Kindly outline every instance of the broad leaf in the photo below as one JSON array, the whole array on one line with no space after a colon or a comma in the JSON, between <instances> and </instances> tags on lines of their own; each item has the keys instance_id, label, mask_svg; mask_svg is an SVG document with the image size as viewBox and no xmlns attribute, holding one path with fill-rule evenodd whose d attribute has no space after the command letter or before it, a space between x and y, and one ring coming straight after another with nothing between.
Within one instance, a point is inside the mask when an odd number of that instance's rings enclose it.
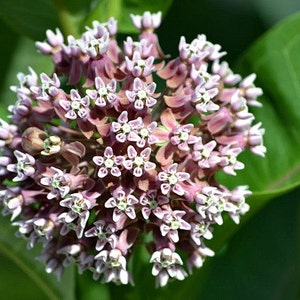
<instances>
[{"instance_id":1,"label":"broad leaf","mask_svg":"<svg viewBox=\"0 0 300 300\"><path fill-rule=\"evenodd\" d=\"M299 299L299 249L296 245L299 245L299 202L300 188L276 199L270 203L250 221L242 227L238 234L216 254L216 256L207 260L202 268L183 282L175 282L170 284L167 289L162 291L160 299L172 299L176 300L187 299L191 300L204 299L209 300L220 299L224 300L255 299L259 300L272 299Z\"/></svg>"},{"instance_id":2,"label":"broad leaf","mask_svg":"<svg viewBox=\"0 0 300 300\"><path fill-rule=\"evenodd\" d=\"M300 9L300 3L299 1L289 0L284 1L280 0L267 0L263 1L259 0L253 0L248 2L256 8L256 9L264 22L268 24L273 24L286 17L292 14Z\"/></svg>"},{"instance_id":3,"label":"broad leaf","mask_svg":"<svg viewBox=\"0 0 300 300\"><path fill-rule=\"evenodd\" d=\"M264 107L253 110L258 121L261 121L266 131L264 138L266 146L268 150L265 158L255 157L250 153L246 153L242 158L246 165L245 170L239 172L237 178L225 178L226 182L233 184L248 184L257 197L261 199L273 197L297 186L300 184L300 159L299 155L300 143L300 136L299 132L300 124L300 61L299 57L300 49L300 14L296 14L282 22L275 27L260 39L245 55L239 64L239 70L244 74L256 73L257 77L256 84L263 89L264 95L260 99Z\"/></svg>"},{"instance_id":4,"label":"broad leaf","mask_svg":"<svg viewBox=\"0 0 300 300\"><path fill-rule=\"evenodd\" d=\"M152 13L156 13L160 10L164 15L172 4L173 0L163 0L165 1L157 0L98 0L97 3L91 13L88 17L85 23L89 26L93 20L98 20L102 22L106 22L110 17L115 17L118 21L118 31L121 33L136 33L137 31L133 26L130 18L130 14L141 15L146 11L150 11Z\"/></svg>"},{"instance_id":5,"label":"broad leaf","mask_svg":"<svg viewBox=\"0 0 300 300\"><path fill-rule=\"evenodd\" d=\"M291 205L289 214L282 214L280 219L265 209L257 219L260 224L254 226L251 220L270 200L291 190L300 185L300 136L299 132L300 124L300 61L299 57L300 49L300 14L296 14L280 23L261 38L255 44L245 55L239 63L239 70L245 75L252 73L257 73L257 85L263 88L265 96L261 97L263 108L253 110L257 120L262 122L265 129L266 127L265 141L268 151L265 158L255 157L251 152L241 156L241 160L246 164L246 168L235 177L219 176L225 185L234 186L241 184L248 184L254 193L248 201L251 211L241 218L242 223L247 225L254 239L268 221L268 216L264 217L264 213L269 215L269 221L275 221L272 226L276 233L281 229L281 236L286 236L286 232L296 232L292 230L297 226L296 216L290 214L293 210ZM243 230L239 231L242 227L235 224L230 220L226 220L224 225L216 227L212 241L207 244L220 254L230 239L234 236L235 244L229 246L232 253L227 254L226 259L209 259L200 270L182 283L175 283L171 288L178 297L173 299L181 299L189 294L189 299L198 299L205 289L205 299L214 299L219 296L214 293L215 278L219 278L218 284L222 283L224 279L232 278L233 261L236 259L235 267L242 266L235 279L240 282L242 274L246 279L241 283L248 286L247 275L250 279L253 274L245 268L251 268L251 263L247 264L243 270L242 262L246 252L253 253L258 245L255 239L243 248L243 243L249 238L246 232L243 241L239 242L239 236L243 234ZM271 287L264 291L272 296L272 289L277 288L278 284L283 285L284 291L282 295L289 297L297 294L297 284L295 278L297 270L293 269L289 275L289 269L297 257L293 251L293 259L285 265L286 260L281 260L276 275L272 276ZM275 257L289 257L287 253L295 243L298 237L294 235L292 240L281 248L272 247L266 242L265 255L268 255L270 250L283 252L287 248L286 254L275 253ZM277 199L279 213L281 205L286 208L286 198L283 196ZM239 299L240 297L232 298L236 289L232 289L224 299ZM286 276L290 276L286 286L282 277L283 267ZM299 193L292 193L290 198L293 204L297 199ZM272 242L283 241L281 237L275 234ZM232 248L238 243L241 250L236 254ZM241 298L244 294L242 287L239 291ZM268 241L267 232L261 235ZM220 297L224 296L223 290L219 289ZM232 263L225 264L229 256ZM261 254L258 249L256 254L258 258ZM275 224L282 224L276 229ZM231 269L227 271L223 266ZM167 297L171 295L167 290ZM227 282L228 286L233 282ZM292 291L287 285L291 285ZM274 263L269 261L268 265ZM222 276L218 275L222 271Z\"/></svg>"},{"instance_id":6,"label":"broad leaf","mask_svg":"<svg viewBox=\"0 0 300 300\"><path fill-rule=\"evenodd\" d=\"M64 274L62 281L59 282L54 275L48 275L45 271L44 267L35 257L39 255L41 250L39 246L29 251L26 247L26 243L24 239L14 237L14 234L18 228L12 226L7 219L2 217L0 220L0 225L1 229L0 234L0 260L1 264L0 273L0 278L5 279L6 285L0 285L1 296L6 299L14 299L21 298L28 299L24 296L31 296L32 299L46 299L57 300L61 299L72 300L74 299L74 279L73 268L69 267ZM15 291L14 289L14 285L20 282L25 282L23 293L18 287ZM8 273L8 271L6 267L10 268Z\"/></svg>"},{"instance_id":7,"label":"broad leaf","mask_svg":"<svg viewBox=\"0 0 300 300\"><path fill-rule=\"evenodd\" d=\"M0 17L17 32L25 35L35 40L45 39L45 31L50 28L54 29L58 27L59 21L57 16L56 11L50 0L29 1L25 0L13 0L15 1L0 0Z\"/></svg>"},{"instance_id":8,"label":"broad leaf","mask_svg":"<svg viewBox=\"0 0 300 300\"><path fill-rule=\"evenodd\" d=\"M247 152L242 158L246 165L245 170L239 172L237 177L222 177L223 181L230 185L247 184L254 193L249 199L250 211L240 219L244 224L273 198L295 188L300 185L300 159L299 155L300 145L300 136L299 132L300 124L300 62L299 58L300 48L300 14L296 14L280 23L261 38L255 44L240 61L239 68L245 75L253 72L257 74L257 85L263 88L265 96L261 97L263 108L255 109L254 113L258 120L262 122L266 131L264 139L268 150L265 158L256 157ZM210 245L215 249L219 249L224 243L238 231L239 227L229 220L222 226L216 228L213 239Z\"/></svg>"}]
</instances>

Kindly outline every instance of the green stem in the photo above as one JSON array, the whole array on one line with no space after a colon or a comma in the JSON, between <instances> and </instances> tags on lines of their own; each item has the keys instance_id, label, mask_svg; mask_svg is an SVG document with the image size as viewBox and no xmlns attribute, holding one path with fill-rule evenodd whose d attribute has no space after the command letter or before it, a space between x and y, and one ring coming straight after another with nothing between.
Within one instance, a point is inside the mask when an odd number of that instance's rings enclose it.
<instances>
[{"instance_id":1,"label":"green stem","mask_svg":"<svg viewBox=\"0 0 300 300\"><path fill-rule=\"evenodd\" d=\"M61 28L65 36L72 35L75 37L79 37L78 27L74 21L74 17L72 15L67 9L65 5L63 0L52 0L55 8L57 12L57 14L61 24Z\"/></svg>"}]
</instances>

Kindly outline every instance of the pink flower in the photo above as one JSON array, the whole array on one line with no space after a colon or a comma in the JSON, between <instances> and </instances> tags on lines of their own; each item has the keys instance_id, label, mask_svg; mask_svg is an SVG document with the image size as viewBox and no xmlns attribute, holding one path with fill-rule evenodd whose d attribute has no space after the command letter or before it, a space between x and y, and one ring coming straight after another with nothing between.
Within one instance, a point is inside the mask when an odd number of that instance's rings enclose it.
<instances>
[{"instance_id":1,"label":"pink flower","mask_svg":"<svg viewBox=\"0 0 300 300\"><path fill-rule=\"evenodd\" d=\"M118 249L114 249L110 250L103 250L96 255L95 258L98 262L96 264L96 271L104 276L102 280L104 282L113 282L117 283L126 284L129 282L129 275L126 269L126 258L122 254L122 252Z\"/></svg>"},{"instance_id":2,"label":"pink flower","mask_svg":"<svg viewBox=\"0 0 300 300\"><path fill-rule=\"evenodd\" d=\"M207 143L208 144L203 144L202 140L200 137L199 139L193 146L192 159L198 163L199 167L204 168L209 168L213 167L218 163L219 163L221 159L219 156L218 152L213 152L217 144L216 141L213 140Z\"/></svg>"},{"instance_id":3,"label":"pink flower","mask_svg":"<svg viewBox=\"0 0 300 300\"><path fill-rule=\"evenodd\" d=\"M135 149L132 145L129 145L127 149L128 159L123 162L123 166L128 170L132 170L133 175L137 177L141 177L145 171L146 172L155 169L156 166L155 163L149 161L151 152L151 148L149 147L146 148L141 151L139 155Z\"/></svg>"},{"instance_id":4,"label":"pink flower","mask_svg":"<svg viewBox=\"0 0 300 300\"><path fill-rule=\"evenodd\" d=\"M115 156L111 147L106 147L104 151L104 157L100 156L95 156L93 157L93 161L96 165L100 167L98 171L98 176L99 178L103 178L109 174L109 173L114 176L116 177L120 177L121 175L121 169L124 158L123 156Z\"/></svg>"},{"instance_id":5,"label":"pink flower","mask_svg":"<svg viewBox=\"0 0 300 300\"><path fill-rule=\"evenodd\" d=\"M60 106L66 111L65 117L69 119L74 120L78 117L84 119L88 117L89 110L90 100L88 96L86 96L82 98L79 94L77 90L73 89L72 89L70 93L70 101L61 99L59 102Z\"/></svg>"},{"instance_id":6,"label":"pink flower","mask_svg":"<svg viewBox=\"0 0 300 300\"><path fill-rule=\"evenodd\" d=\"M162 221L163 222L160 227L160 229L162 236L167 236L172 242L176 243L179 241L179 237L178 230L189 230L191 229L191 225L181 218L187 213L183 211L178 210L172 211L167 210L163 212Z\"/></svg>"},{"instance_id":7,"label":"pink flower","mask_svg":"<svg viewBox=\"0 0 300 300\"><path fill-rule=\"evenodd\" d=\"M143 128L143 122L141 118L136 118L138 119L128 121L128 112L126 111L122 111L117 120L117 122L112 122L111 125L111 131L115 133L116 135L116 140L119 142L123 143L127 140L132 142L136 142L139 141L138 130L139 129Z\"/></svg>"},{"instance_id":8,"label":"pink flower","mask_svg":"<svg viewBox=\"0 0 300 300\"><path fill-rule=\"evenodd\" d=\"M92 58L97 58L107 52L109 44L109 34L108 32L104 32L102 36L97 38L89 31L87 31L84 36L83 39L83 43L81 48L82 52L87 54Z\"/></svg>"},{"instance_id":9,"label":"pink flower","mask_svg":"<svg viewBox=\"0 0 300 300\"><path fill-rule=\"evenodd\" d=\"M54 33L52 30L47 30L46 33L47 38L47 42L36 42L36 47L44 54L48 55L54 53L56 48L62 45L63 43L63 36L60 30L59 31L58 27Z\"/></svg>"},{"instance_id":10,"label":"pink flower","mask_svg":"<svg viewBox=\"0 0 300 300\"><path fill-rule=\"evenodd\" d=\"M0 118L0 147L4 147L6 144L10 144L13 140L13 138L16 134L17 130L17 126L13 124L12 125L7 123L7 122Z\"/></svg>"},{"instance_id":11,"label":"pink flower","mask_svg":"<svg viewBox=\"0 0 300 300\"><path fill-rule=\"evenodd\" d=\"M148 43L147 39L143 39L138 42L134 42L132 38L128 36L126 41L124 41L124 50L125 54L129 57L132 57L134 52L136 51L140 53L142 58L146 58L150 56L151 56L151 51L153 47L153 45Z\"/></svg>"},{"instance_id":12,"label":"pink flower","mask_svg":"<svg viewBox=\"0 0 300 300\"><path fill-rule=\"evenodd\" d=\"M49 101L58 95L59 91L60 83L60 81L56 73L54 73L52 79L47 75L47 74L43 73L40 76L41 82L41 86L31 86L30 89L36 96L37 99L45 101Z\"/></svg>"},{"instance_id":13,"label":"pink flower","mask_svg":"<svg viewBox=\"0 0 300 300\"><path fill-rule=\"evenodd\" d=\"M191 132L194 128L193 124L186 124L184 125L177 125L172 129L172 133L170 139L170 141L172 144L177 146L179 150L185 151L189 151L190 150L190 146L188 145L194 144L198 141L198 137L192 135Z\"/></svg>"},{"instance_id":14,"label":"pink flower","mask_svg":"<svg viewBox=\"0 0 300 300\"><path fill-rule=\"evenodd\" d=\"M95 246L96 251L100 251L106 246L104 245L108 244L113 248L117 247L116 246L117 241L117 237L115 233L116 229L114 225L112 223L108 223L108 224L103 220L99 220L93 223L94 226L85 232L85 236L88 237L97 237L97 242Z\"/></svg>"},{"instance_id":15,"label":"pink flower","mask_svg":"<svg viewBox=\"0 0 300 300\"><path fill-rule=\"evenodd\" d=\"M162 15L161 12L155 13L157 14L152 14L148 11L146 11L142 16L136 15L131 14L130 16L135 27L138 29L145 31L153 30L160 26L161 20Z\"/></svg>"},{"instance_id":16,"label":"pink flower","mask_svg":"<svg viewBox=\"0 0 300 300\"><path fill-rule=\"evenodd\" d=\"M90 214L90 210L94 207L95 203L95 198L89 199L84 194L80 193L74 193L60 201L60 206L65 207L69 209L69 211L61 213L58 217L58 221L66 224L66 226L63 225L60 233L64 235L69 232L71 228L75 231L78 238L81 238L83 234L86 225ZM76 225L72 222L77 219L77 223ZM70 226L71 223L74 226Z\"/></svg>"},{"instance_id":17,"label":"pink flower","mask_svg":"<svg viewBox=\"0 0 300 300\"><path fill-rule=\"evenodd\" d=\"M9 164L7 167L8 171L17 173L17 176L13 178L13 181L23 181L29 177L31 177L34 175L35 171L34 164L35 166L35 158L30 155L26 153L23 153L15 149L14 154L17 159L17 163L15 164Z\"/></svg>"},{"instance_id":18,"label":"pink flower","mask_svg":"<svg viewBox=\"0 0 300 300\"><path fill-rule=\"evenodd\" d=\"M40 182L41 184L50 189L50 191L47 196L47 199L51 200L57 197L59 197L63 198L69 193L70 189L71 182L71 178L69 174L65 174L62 170L59 169L54 167L50 167L41 179Z\"/></svg>"},{"instance_id":19,"label":"pink flower","mask_svg":"<svg viewBox=\"0 0 300 300\"><path fill-rule=\"evenodd\" d=\"M225 173L233 175L237 175L236 174L235 170L239 170L244 169L244 164L241 162L237 161L237 157L242 151L242 149L238 147L234 147L230 145L228 145L224 147L221 146L219 152L220 150L220 162L218 163L223 169Z\"/></svg>"},{"instance_id":20,"label":"pink flower","mask_svg":"<svg viewBox=\"0 0 300 300\"><path fill-rule=\"evenodd\" d=\"M184 195L184 190L180 184L180 182L186 181L186 180L190 178L189 174L185 172L179 172L177 171L178 165L179 164L175 163L166 168L166 170L159 173L158 176L158 180L162 182L161 185L161 192L165 195L166 195L171 191L180 196Z\"/></svg>"},{"instance_id":21,"label":"pink flower","mask_svg":"<svg viewBox=\"0 0 300 300\"><path fill-rule=\"evenodd\" d=\"M149 108L150 108L156 104L157 100L151 96L155 93L154 92L157 85L153 82L147 85L144 84L140 78L135 78L133 84L133 90L131 91L126 90L126 95L129 101L133 103L134 107L136 110L140 110L144 109L145 106Z\"/></svg>"},{"instance_id":22,"label":"pink flower","mask_svg":"<svg viewBox=\"0 0 300 300\"><path fill-rule=\"evenodd\" d=\"M154 252L151 257L150 262L154 264L152 270L152 275L156 277L156 286L165 286L170 278L175 278L179 280L183 280L187 275L187 274L181 266L183 263L179 255L168 248L164 248L164 249Z\"/></svg>"},{"instance_id":23,"label":"pink flower","mask_svg":"<svg viewBox=\"0 0 300 300\"><path fill-rule=\"evenodd\" d=\"M206 257L210 257L214 256L214 252L210 249L204 245L202 245L193 251L190 255L187 261L187 266L190 273L192 273L192 268L194 267L198 268L202 267L203 264L206 258Z\"/></svg>"},{"instance_id":24,"label":"pink flower","mask_svg":"<svg viewBox=\"0 0 300 300\"><path fill-rule=\"evenodd\" d=\"M113 217L112 217L114 222L118 222L123 214L124 215L125 215L131 219L135 219L136 217L136 213L134 208L135 204L139 202L137 198L128 191L124 190L120 188L113 191L112 196L105 203L105 207L108 208L113 208Z\"/></svg>"},{"instance_id":25,"label":"pink flower","mask_svg":"<svg viewBox=\"0 0 300 300\"><path fill-rule=\"evenodd\" d=\"M163 205L168 203L169 201L168 197L162 195L158 195L156 190L150 190L140 196L140 203L143 207L142 206L141 212L145 220L149 219L150 214L154 214L157 218L162 218L164 214L164 212L161 207Z\"/></svg>"},{"instance_id":26,"label":"pink flower","mask_svg":"<svg viewBox=\"0 0 300 300\"><path fill-rule=\"evenodd\" d=\"M146 59L142 59L141 54L140 52L136 51L133 54L132 59L127 56L125 57L126 63L126 69L135 77L146 77L150 75L154 69L153 63L154 61L154 57L150 56ZM153 88L154 87L150 88L153 89Z\"/></svg>"},{"instance_id":27,"label":"pink flower","mask_svg":"<svg viewBox=\"0 0 300 300\"><path fill-rule=\"evenodd\" d=\"M9 220L13 221L18 216L19 216L22 211L22 206L24 202L24 199L22 195L21 195L18 187L12 187L7 189L0 191L0 202L3 206L4 208L2 212L4 216L5 215L11 214L11 219Z\"/></svg>"},{"instance_id":28,"label":"pink flower","mask_svg":"<svg viewBox=\"0 0 300 300\"><path fill-rule=\"evenodd\" d=\"M216 188L217 187L212 187L208 186L203 188L201 193L199 193L196 197L196 209L200 215L202 219L207 219L211 222L214 222L220 225L223 223L223 219L221 215L225 208L226 202L226 198L229 194L224 193Z\"/></svg>"},{"instance_id":29,"label":"pink flower","mask_svg":"<svg viewBox=\"0 0 300 300\"><path fill-rule=\"evenodd\" d=\"M104 107L113 105L115 102L117 98L116 93L116 82L114 79L112 80L106 85L101 78L97 76L95 79L95 84L96 90L87 90L86 92L89 97L94 100L95 104L96 105L100 107Z\"/></svg>"},{"instance_id":30,"label":"pink flower","mask_svg":"<svg viewBox=\"0 0 300 300\"><path fill-rule=\"evenodd\" d=\"M211 224L203 219L200 215L196 215L195 218L195 222L192 222L191 225L191 236L192 240L196 243L197 246L200 246L202 244L202 240L203 238L208 239L212 239L213 235L211 230L212 230L210 226Z\"/></svg>"}]
</instances>

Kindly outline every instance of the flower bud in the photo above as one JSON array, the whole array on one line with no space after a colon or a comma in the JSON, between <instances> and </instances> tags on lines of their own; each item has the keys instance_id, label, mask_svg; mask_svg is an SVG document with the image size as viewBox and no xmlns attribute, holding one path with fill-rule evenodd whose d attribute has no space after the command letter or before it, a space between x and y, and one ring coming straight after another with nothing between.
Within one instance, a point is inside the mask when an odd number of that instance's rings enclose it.
<instances>
[{"instance_id":1,"label":"flower bud","mask_svg":"<svg viewBox=\"0 0 300 300\"><path fill-rule=\"evenodd\" d=\"M22 146L24 150L25 151L30 154L36 154L40 152L40 151L44 149L44 141L47 136L45 132L40 129L36 127L28 127L24 132L22 136Z\"/></svg>"}]
</instances>

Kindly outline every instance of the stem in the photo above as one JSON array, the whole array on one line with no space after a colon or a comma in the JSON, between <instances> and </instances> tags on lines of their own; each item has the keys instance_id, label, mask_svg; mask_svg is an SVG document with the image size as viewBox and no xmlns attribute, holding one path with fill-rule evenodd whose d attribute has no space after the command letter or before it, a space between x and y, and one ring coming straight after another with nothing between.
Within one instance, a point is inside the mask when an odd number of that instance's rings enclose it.
<instances>
[{"instance_id":1,"label":"stem","mask_svg":"<svg viewBox=\"0 0 300 300\"><path fill-rule=\"evenodd\" d=\"M64 0L52 0L57 13L57 15L60 21L62 30L65 36L71 35L75 36L73 37L79 36L78 27L74 21L74 19L70 12L69 12L64 4Z\"/></svg>"}]
</instances>

